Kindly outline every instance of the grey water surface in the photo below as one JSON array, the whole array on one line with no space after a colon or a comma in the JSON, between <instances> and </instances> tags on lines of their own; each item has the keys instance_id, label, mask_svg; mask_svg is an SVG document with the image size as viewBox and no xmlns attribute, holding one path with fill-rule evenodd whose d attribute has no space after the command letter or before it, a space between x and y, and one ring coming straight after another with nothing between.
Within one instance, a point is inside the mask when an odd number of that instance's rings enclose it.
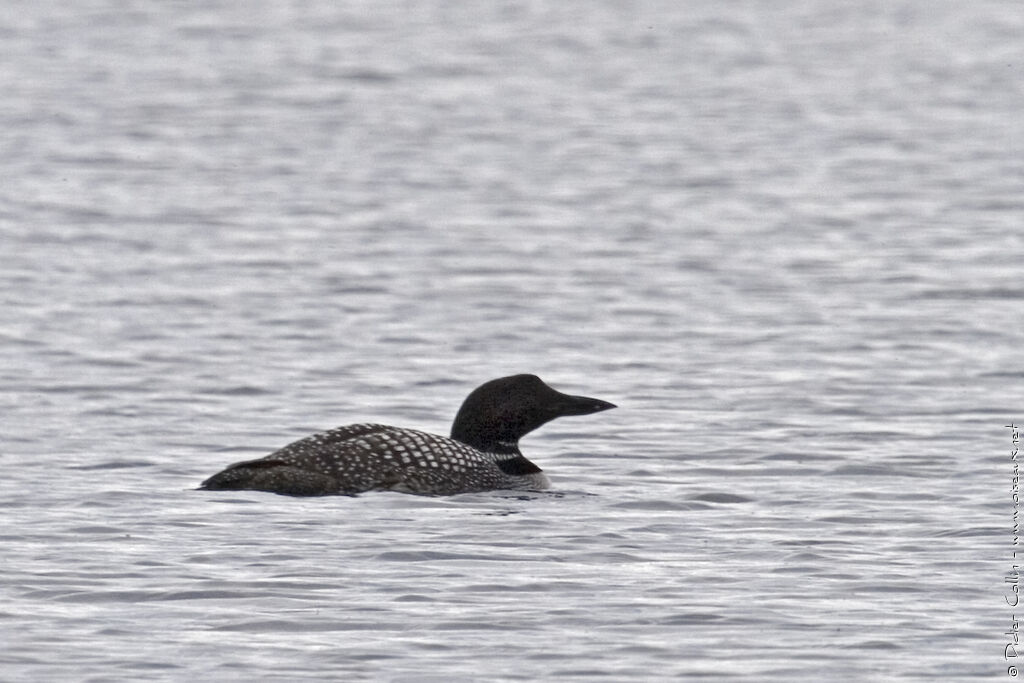
<instances>
[{"instance_id":1,"label":"grey water surface","mask_svg":"<svg viewBox=\"0 0 1024 683\"><path fill-rule=\"evenodd\" d=\"M1023 421L1024 5L1016 0L859 2L351 2L55 3L12 0L0 18L0 568L0 679L7 681L932 680L1013 679L1013 432ZM193 490L227 463L259 456L315 430L369 420L446 433L462 398L482 381L517 372L535 372L558 389L613 401L619 410L553 422L525 438L522 450L552 477L553 491L430 498L388 493L314 499Z\"/></svg>"}]
</instances>

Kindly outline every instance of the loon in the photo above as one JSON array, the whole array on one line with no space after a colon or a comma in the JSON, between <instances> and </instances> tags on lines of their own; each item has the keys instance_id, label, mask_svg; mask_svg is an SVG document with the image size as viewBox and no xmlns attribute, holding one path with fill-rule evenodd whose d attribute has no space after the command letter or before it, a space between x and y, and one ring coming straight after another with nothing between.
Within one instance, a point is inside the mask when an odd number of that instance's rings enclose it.
<instances>
[{"instance_id":1,"label":"loon","mask_svg":"<svg viewBox=\"0 0 1024 683\"><path fill-rule=\"evenodd\" d=\"M541 490L551 485L543 471L519 452L518 439L556 417L595 413L617 407L606 401L560 393L534 375L521 374L488 381L469 394L456 415L449 438L412 429L369 423L344 426L312 435L292 443L262 458L236 463L204 481L199 488L209 490L255 490L295 496L352 495L371 490L385 490L424 495L445 495L501 489Z\"/></svg>"}]
</instances>

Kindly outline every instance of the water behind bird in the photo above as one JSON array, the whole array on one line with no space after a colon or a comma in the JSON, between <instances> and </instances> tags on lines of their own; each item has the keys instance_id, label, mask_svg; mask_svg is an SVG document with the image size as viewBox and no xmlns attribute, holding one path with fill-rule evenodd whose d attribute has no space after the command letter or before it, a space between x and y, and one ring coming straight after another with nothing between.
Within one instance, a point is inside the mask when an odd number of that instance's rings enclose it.
<instances>
[{"instance_id":1,"label":"water behind bird","mask_svg":"<svg viewBox=\"0 0 1024 683\"><path fill-rule=\"evenodd\" d=\"M716 677L764 681L988 678L998 671L1012 616L999 578L1010 566L1012 420L1019 419L1020 200L1021 12L1014 2L869 6L672 3L367 7L311 4L70 9L58 16L31 2L7 14L0 135L4 142L0 306L4 559L0 662L7 680L643 680ZM255 492L195 492L197 483L228 463L258 457L317 430L369 420L446 434L461 400L483 380L519 372L534 372L562 391L614 401L619 410L550 423L522 440L523 452L552 478L551 492L491 492L439 498L390 494L298 499Z\"/></svg>"}]
</instances>

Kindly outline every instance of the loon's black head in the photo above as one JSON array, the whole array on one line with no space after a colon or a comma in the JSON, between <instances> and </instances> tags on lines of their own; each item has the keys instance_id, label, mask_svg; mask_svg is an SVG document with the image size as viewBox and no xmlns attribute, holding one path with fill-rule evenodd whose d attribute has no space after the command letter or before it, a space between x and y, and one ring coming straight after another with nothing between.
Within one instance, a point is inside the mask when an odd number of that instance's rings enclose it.
<instances>
[{"instance_id":1,"label":"loon's black head","mask_svg":"<svg viewBox=\"0 0 1024 683\"><path fill-rule=\"evenodd\" d=\"M453 423L451 438L483 451L512 454L518 454L518 441L524 435L557 417L590 414L617 407L611 403L597 399L560 393L547 385L536 375L522 374L492 380L475 389L464 401Z\"/></svg>"}]
</instances>

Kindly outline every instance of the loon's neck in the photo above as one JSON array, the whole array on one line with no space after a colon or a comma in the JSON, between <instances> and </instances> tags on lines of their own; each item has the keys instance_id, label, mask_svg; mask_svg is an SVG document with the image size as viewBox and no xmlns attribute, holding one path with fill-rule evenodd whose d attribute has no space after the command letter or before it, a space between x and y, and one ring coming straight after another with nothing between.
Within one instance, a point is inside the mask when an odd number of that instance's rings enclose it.
<instances>
[{"instance_id":1,"label":"loon's neck","mask_svg":"<svg viewBox=\"0 0 1024 683\"><path fill-rule=\"evenodd\" d=\"M463 433L465 440L457 439L479 450L495 456L495 464L506 474L513 476L522 476L542 472L541 468L522 455L518 447L518 441L510 439L490 439L472 438L471 433Z\"/></svg>"},{"instance_id":2,"label":"loon's neck","mask_svg":"<svg viewBox=\"0 0 1024 683\"><path fill-rule=\"evenodd\" d=\"M518 447L518 442L509 440L494 440L489 446L477 449L486 451L484 452L492 453L503 456L516 457L516 456L523 457Z\"/></svg>"},{"instance_id":3,"label":"loon's neck","mask_svg":"<svg viewBox=\"0 0 1024 683\"><path fill-rule=\"evenodd\" d=\"M468 419L458 419L453 425L450 436L453 439L486 453L509 457L522 456L518 446L519 436L503 425L488 424Z\"/></svg>"},{"instance_id":4,"label":"loon's neck","mask_svg":"<svg viewBox=\"0 0 1024 683\"><path fill-rule=\"evenodd\" d=\"M542 472L540 468L521 454L520 455L499 460L494 463L506 474L516 476L522 476Z\"/></svg>"}]
</instances>

